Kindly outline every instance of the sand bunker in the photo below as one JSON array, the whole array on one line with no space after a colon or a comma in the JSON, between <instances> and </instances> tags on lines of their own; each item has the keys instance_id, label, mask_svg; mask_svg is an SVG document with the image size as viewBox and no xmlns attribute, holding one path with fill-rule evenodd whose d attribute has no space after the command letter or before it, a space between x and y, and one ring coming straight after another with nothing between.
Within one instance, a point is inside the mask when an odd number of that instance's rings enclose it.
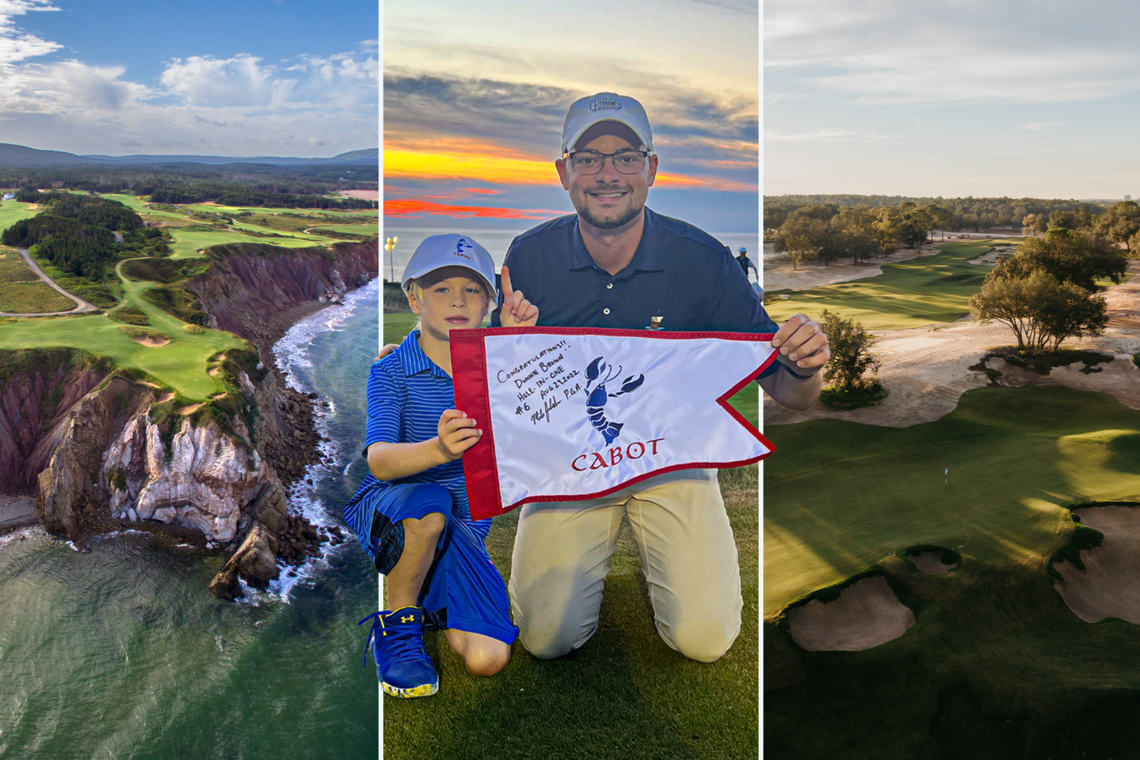
<instances>
[{"instance_id":1,"label":"sand bunker","mask_svg":"<svg viewBox=\"0 0 1140 760\"><path fill-rule=\"evenodd\" d=\"M156 403L165 403L171 400L175 397L174 393L169 391L160 395Z\"/></svg>"},{"instance_id":2,"label":"sand bunker","mask_svg":"<svg viewBox=\"0 0 1140 760\"><path fill-rule=\"evenodd\" d=\"M1056 562L1053 567L1064 577L1064 582L1055 582L1054 586L1070 609L1083 620L1092 624L1111 616L1140 626L1140 508L1113 506L1074 510L1074 514L1079 516L1082 524L1100 531L1104 536L1102 544L1090 550L1083 550L1079 553L1086 570L1081 570L1070 562Z\"/></svg>"},{"instance_id":3,"label":"sand bunker","mask_svg":"<svg viewBox=\"0 0 1140 760\"><path fill-rule=\"evenodd\" d=\"M338 193L343 196L367 200L379 200L379 190L343 190Z\"/></svg>"},{"instance_id":4,"label":"sand bunker","mask_svg":"<svg viewBox=\"0 0 1140 760\"><path fill-rule=\"evenodd\" d=\"M161 388L161 386L155 383L148 381L137 381L142 385L157 389Z\"/></svg>"},{"instance_id":5,"label":"sand bunker","mask_svg":"<svg viewBox=\"0 0 1140 760\"><path fill-rule=\"evenodd\" d=\"M827 266L817 262L805 262L796 270L789 258L764 258L764 287L766 292L771 292L788 289L793 290L804 290L821 286L872 277L882 274L882 264L887 263L895 263L920 257L933 255L939 252L936 248L929 247L920 249L897 251L890 255L876 260L874 264L856 266L849 263L833 263Z\"/></svg>"},{"instance_id":6,"label":"sand bunker","mask_svg":"<svg viewBox=\"0 0 1140 760\"><path fill-rule=\"evenodd\" d=\"M203 406L205 402L201 402L199 403L190 405L179 408L178 411L179 415L187 415L191 414L196 411Z\"/></svg>"},{"instance_id":7,"label":"sand bunker","mask_svg":"<svg viewBox=\"0 0 1140 760\"><path fill-rule=\"evenodd\" d=\"M211 395L209 398L212 400L223 398L227 395L225 392L222 392Z\"/></svg>"},{"instance_id":8,"label":"sand bunker","mask_svg":"<svg viewBox=\"0 0 1140 760\"><path fill-rule=\"evenodd\" d=\"M147 336L137 336L132 339L146 347L160 347L165 345L170 342L170 339L164 336Z\"/></svg>"},{"instance_id":9,"label":"sand bunker","mask_svg":"<svg viewBox=\"0 0 1140 760\"><path fill-rule=\"evenodd\" d=\"M1011 256L1016 252L1016 248L1012 246L998 246L988 253L976 258L968 260L968 264L994 266L1002 256Z\"/></svg>"},{"instance_id":10,"label":"sand bunker","mask_svg":"<svg viewBox=\"0 0 1140 760\"><path fill-rule=\"evenodd\" d=\"M912 561L917 568L928 574L943 574L957 566L957 563L951 564L944 564L943 559L943 551L924 551L914 555L908 555L908 559Z\"/></svg>"},{"instance_id":11,"label":"sand bunker","mask_svg":"<svg viewBox=\"0 0 1140 760\"><path fill-rule=\"evenodd\" d=\"M216 377L220 371L220 367L214 367L208 370L208 374L212 377Z\"/></svg>"},{"instance_id":12,"label":"sand bunker","mask_svg":"<svg viewBox=\"0 0 1140 760\"><path fill-rule=\"evenodd\" d=\"M792 637L803 648L812 651L859 651L875 647L900 637L915 623L914 612L899 601L883 576L873 576L859 581L843 590L839 600L826 604L815 599L804 606L791 610L788 615Z\"/></svg>"}]
</instances>

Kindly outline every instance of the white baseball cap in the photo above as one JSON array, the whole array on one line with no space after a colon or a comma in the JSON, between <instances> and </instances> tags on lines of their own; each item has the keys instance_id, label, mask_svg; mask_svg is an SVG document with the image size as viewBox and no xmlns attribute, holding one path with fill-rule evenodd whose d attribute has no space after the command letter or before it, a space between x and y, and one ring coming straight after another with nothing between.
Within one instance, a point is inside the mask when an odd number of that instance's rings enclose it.
<instances>
[{"instance_id":1,"label":"white baseball cap","mask_svg":"<svg viewBox=\"0 0 1140 760\"><path fill-rule=\"evenodd\" d=\"M648 118L644 109L638 101L630 97L608 92L604 92L577 100L570 106L563 127L561 152L565 155L570 152L581 136L593 125L605 121L613 121L623 124L632 130L647 151L653 152L652 133Z\"/></svg>"},{"instance_id":2,"label":"white baseball cap","mask_svg":"<svg viewBox=\"0 0 1140 760\"><path fill-rule=\"evenodd\" d=\"M439 269L457 266L470 270L482 280L486 287L492 302L496 301L497 297L495 285L495 266L492 258L488 251L468 236L455 234L432 235L424 239L415 250L402 275L402 286L405 291L409 289L411 282Z\"/></svg>"}]
</instances>

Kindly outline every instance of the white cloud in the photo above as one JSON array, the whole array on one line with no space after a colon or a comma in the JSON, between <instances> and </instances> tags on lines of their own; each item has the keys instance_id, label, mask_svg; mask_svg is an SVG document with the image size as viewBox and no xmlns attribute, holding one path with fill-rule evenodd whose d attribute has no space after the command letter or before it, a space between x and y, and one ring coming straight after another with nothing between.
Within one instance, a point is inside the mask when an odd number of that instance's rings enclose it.
<instances>
[{"instance_id":1,"label":"white cloud","mask_svg":"<svg viewBox=\"0 0 1140 760\"><path fill-rule=\"evenodd\" d=\"M1042 131L1049 127L1060 126L1062 122L1031 122L1025 124L1025 129L1036 131Z\"/></svg>"},{"instance_id":2,"label":"white cloud","mask_svg":"<svg viewBox=\"0 0 1140 760\"><path fill-rule=\"evenodd\" d=\"M59 49L60 45L20 31L15 25L13 17L36 11L55 11L60 10L49 4L48 0L0 0L0 81L5 77L5 64L12 64L37 56L41 56Z\"/></svg>"},{"instance_id":3,"label":"white cloud","mask_svg":"<svg viewBox=\"0 0 1140 760\"><path fill-rule=\"evenodd\" d=\"M376 86L379 76L379 62L371 57L361 60L348 53L328 57L304 56L288 66L265 65L262 59L251 55L239 55L228 59L194 56L184 60L176 58L164 71L161 78L169 93L179 96L185 103L196 105L265 107L276 108L305 107L327 104L351 107L376 98Z\"/></svg>"},{"instance_id":4,"label":"white cloud","mask_svg":"<svg viewBox=\"0 0 1140 760\"><path fill-rule=\"evenodd\" d=\"M63 50L65 46L24 32L15 24L19 17L34 11L58 11L48 0L0 0L0 112L3 116L5 141L82 153L153 152L215 153L225 155L322 155L376 145L379 140L376 108L379 71L375 40L365 40L352 52L321 56L302 56L282 62L267 62L253 54L240 54L222 59L204 55L169 61L157 84L151 86L129 80L126 67L119 65L91 65L81 60L39 62L34 59Z\"/></svg>"},{"instance_id":5,"label":"white cloud","mask_svg":"<svg viewBox=\"0 0 1140 760\"><path fill-rule=\"evenodd\" d=\"M1140 65L1140 50L1132 36L1140 20L1140 4L1105 4L1099 9L1087 5L998 3L987 0L955 0L938 4L916 4L902 0L870 0L853 4L847 0L818 0L810 4L790 0L768 0L765 4L765 75L852 96L856 101L886 103L975 102L1054 102L1092 100L1138 90L1135 72Z\"/></svg>"}]
</instances>

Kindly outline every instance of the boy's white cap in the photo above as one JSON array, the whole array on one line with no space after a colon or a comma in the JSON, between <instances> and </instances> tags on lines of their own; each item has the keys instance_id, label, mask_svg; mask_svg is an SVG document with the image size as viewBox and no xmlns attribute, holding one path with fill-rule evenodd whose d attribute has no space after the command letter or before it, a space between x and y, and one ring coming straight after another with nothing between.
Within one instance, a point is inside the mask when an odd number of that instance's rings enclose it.
<instances>
[{"instance_id":1,"label":"boy's white cap","mask_svg":"<svg viewBox=\"0 0 1140 760\"><path fill-rule=\"evenodd\" d=\"M486 286L492 302L496 302L495 273L495 266L492 258L488 251L468 236L455 234L432 235L424 239L416 249L405 268L402 278L402 286L406 292L411 282L441 268L454 266L463 267L475 273Z\"/></svg>"},{"instance_id":2,"label":"boy's white cap","mask_svg":"<svg viewBox=\"0 0 1140 760\"><path fill-rule=\"evenodd\" d=\"M562 151L564 155L570 152L583 133L593 125L605 121L614 121L629 127L641 141L646 151L653 152L652 133L648 118L642 105L635 99L613 93L604 92L577 100L570 106L564 124L562 136Z\"/></svg>"}]
</instances>

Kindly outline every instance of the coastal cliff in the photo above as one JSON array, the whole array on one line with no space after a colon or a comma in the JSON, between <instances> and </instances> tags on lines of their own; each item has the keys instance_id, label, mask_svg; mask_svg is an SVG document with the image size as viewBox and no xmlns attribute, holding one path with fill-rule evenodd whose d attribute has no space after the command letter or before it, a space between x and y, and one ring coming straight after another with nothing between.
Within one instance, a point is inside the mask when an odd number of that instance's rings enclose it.
<instances>
[{"instance_id":1,"label":"coastal cliff","mask_svg":"<svg viewBox=\"0 0 1140 760\"><path fill-rule=\"evenodd\" d=\"M336 527L328 534L288 511L286 488L302 476L307 465L318 461L314 399L288 387L273 365L272 346L293 323L373 279L378 274L378 243L338 244L334 249L289 250L264 246L232 246L209 249L210 269L184 286L197 295L211 325L250 340L252 350L230 350L220 360L218 377L228 390L203 404L177 408L173 396L136 373L114 368L109 361L71 350L0 352L0 494L35 493L38 518L48 531L73 540L128 527L231 555L210 589L224 599L241 595L241 580L261 589L278 576L280 563L299 564L326 542L343 540Z\"/></svg>"}]
</instances>

